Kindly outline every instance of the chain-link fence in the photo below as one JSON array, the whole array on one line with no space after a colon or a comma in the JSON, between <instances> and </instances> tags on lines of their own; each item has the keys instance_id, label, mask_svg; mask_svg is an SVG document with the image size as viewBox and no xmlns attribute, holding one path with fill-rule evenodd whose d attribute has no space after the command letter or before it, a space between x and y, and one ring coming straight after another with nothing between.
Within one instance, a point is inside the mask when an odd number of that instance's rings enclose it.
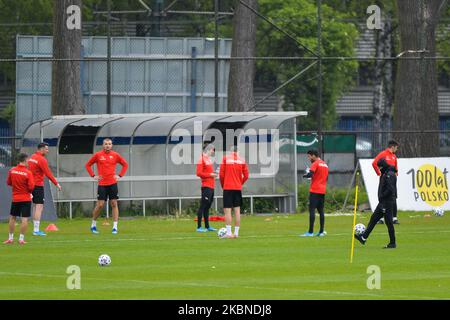
<instances>
[{"instance_id":1,"label":"chain-link fence","mask_svg":"<svg viewBox=\"0 0 450 320\"><path fill-rule=\"evenodd\" d=\"M234 1L220 1L216 33L214 3L198 1L160 1L149 10L138 4L114 4L109 13L106 1L93 3L85 2L82 29L83 36L81 58L79 62L82 101L85 112L94 114L113 113L211 111L227 111L228 82L231 48L233 8ZM307 110L311 116L299 122L299 130L385 131L392 129L395 81L399 50L398 19L384 16L381 30L368 29L363 4L357 8L358 18L346 13L354 7L347 3L330 5L334 11L324 10L321 14L323 33L318 37L318 19L315 12L307 14L302 10L286 15L282 9L269 6L262 0L258 9L246 5L247 13L258 16L255 57L243 58L256 61L254 89L255 110L265 111L288 110ZM30 122L47 117L51 114L53 31L51 4L31 8L18 6L13 14L0 16L0 96L10 100L0 101L0 107L11 101L16 103L17 113L15 131L19 136ZM450 118L449 61L438 60L440 129L445 129ZM437 29L437 56L448 57L449 51L445 44L449 40L450 20L445 11ZM370 138L367 134L359 133L359 140L382 146L384 141ZM215 63L218 63L218 110L215 105ZM215 35L218 39L218 59L215 59ZM108 61L108 36L112 37L110 43L111 59ZM323 72L317 72L319 63ZM322 51L318 53L318 40ZM322 77L322 87L317 83Z\"/></svg>"},{"instance_id":2,"label":"chain-link fence","mask_svg":"<svg viewBox=\"0 0 450 320\"><path fill-rule=\"evenodd\" d=\"M156 1L160 7L153 7L151 12L138 4L114 8L109 13L105 1L86 1L82 27L83 38L80 59L59 61L66 64L73 62L80 71L79 85L82 107L87 114L115 113L204 112L227 111L230 64L236 60L254 61L256 66L253 98L254 102L249 111L308 111L309 117L298 120L299 135L311 134L324 145L317 145L332 164L336 178L330 182L337 186L347 185L359 158L372 158L386 147L390 139L403 140L414 135L417 141L427 141L436 151L433 155L450 156L450 48L450 18L447 11L443 14L436 32L436 52L433 58L422 53L405 53L400 50L398 19L384 14L382 29L368 29L366 11L363 5L355 12L347 0L340 5L328 3L318 17L318 8L284 10L282 0L260 1L258 9L247 7L247 14L258 15L255 57L231 57L233 32L232 21L235 11L231 1L221 1L216 20L213 2L189 1ZM13 164L14 154L20 146L20 137L30 123L50 117L52 113L52 92L56 79L52 79L52 72L57 62L53 57L53 28L51 11L37 6L35 15L29 14L30 8L20 6L14 14L0 13L0 111L7 106L15 106L15 117L1 116L4 120L0 125L13 130L0 132L0 162L7 166ZM437 95L437 114L416 116L411 123L411 130L398 130L396 107L396 84L400 59L414 59L423 65L431 58L436 59ZM347 143L327 137L346 135L353 137L354 146L351 151L331 147ZM420 123L433 119L433 128L416 129ZM419 148L414 156L429 156Z\"/></svg>"}]
</instances>

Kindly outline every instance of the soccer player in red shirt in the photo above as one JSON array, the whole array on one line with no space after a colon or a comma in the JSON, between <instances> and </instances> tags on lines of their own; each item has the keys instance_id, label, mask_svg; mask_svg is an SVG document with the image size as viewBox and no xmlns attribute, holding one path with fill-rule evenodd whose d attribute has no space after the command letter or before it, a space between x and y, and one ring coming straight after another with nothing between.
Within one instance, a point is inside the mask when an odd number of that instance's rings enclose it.
<instances>
[{"instance_id":1,"label":"soccer player in red shirt","mask_svg":"<svg viewBox=\"0 0 450 320\"><path fill-rule=\"evenodd\" d=\"M214 168L213 163L211 159L214 155L215 151L214 145L209 144L204 147L203 152L197 164L196 171L196 175L201 178L201 202L200 207L197 214L198 221L197 232L217 231L217 230L209 225L209 210L213 202L214 198L215 178L217 177L217 173L214 172ZM205 224L205 228L201 228L201 222L204 217Z\"/></svg>"},{"instance_id":2,"label":"soccer player in red shirt","mask_svg":"<svg viewBox=\"0 0 450 320\"><path fill-rule=\"evenodd\" d=\"M381 182L381 172L378 164L381 159L384 159L389 166L394 167L397 175L398 175L398 159L396 153L399 147L399 143L393 140L388 142L388 148L378 154L373 161L372 165L376 173L380 178ZM399 224L397 216L397 205L395 200L393 207L393 224ZM384 222L384 218L381 218L378 223L383 224Z\"/></svg>"},{"instance_id":3,"label":"soccer player in red shirt","mask_svg":"<svg viewBox=\"0 0 450 320\"><path fill-rule=\"evenodd\" d=\"M312 164L308 172L302 177L307 178L311 178L310 194L309 199L309 207L310 219L309 230L301 236L307 237L314 236L313 232L315 219L315 210L317 209L320 215L320 231L316 235L321 237L326 235L324 228L325 221L324 208L326 189L328 174L328 165L321 159L320 159L318 151L314 150L307 151L308 158Z\"/></svg>"},{"instance_id":4,"label":"soccer player in red shirt","mask_svg":"<svg viewBox=\"0 0 450 320\"><path fill-rule=\"evenodd\" d=\"M18 165L10 170L7 177L7 185L12 186L12 200L9 223L9 236L8 240L4 241L4 244L13 244L15 226L17 217L21 217L21 223L19 240L19 244L22 245L26 244L25 239L24 239L28 224L28 219L31 214L31 202L32 196L31 194L35 187L33 175L27 168L27 163L28 155L21 153L18 157Z\"/></svg>"},{"instance_id":5,"label":"soccer player in red shirt","mask_svg":"<svg viewBox=\"0 0 450 320\"><path fill-rule=\"evenodd\" d=\"M32 201L34 205L33 220L34 229L33 231L33 235L38 236L45 236L46 234L39 230L41 217L44 207L44 180L45 176L61 191L62 188L49 169L47 160L45 156L49 153L49 148L47 143L40 143L37 147L36 153L31 156L28 160L28 165L29 169L32 173L35 181L35 187L32 194L33 196Z\"/></svg>"},{"instance_id":6,"label":"soccer player in red shirt","mask_svg":"<svg viewBox=\"0 0 450 320\"><path fill-rule=\"evenodd\" d=\"M98 200L96 206L93 211L93 218L91 226L91 232L95 234L99 233L96 227L96 221L99 216L101 211L104 206L106 201L109 199L112 210L113 220L113 226L112 233L117 235L118 231L119 210L118 207L118 187L117 183L120 178L124 176L128 168L128 164L124 158L119 154L112 150L113 145L111 139L107 138L103 140L103 150L96 153L93 156L85 165L86 169L91 177L98 181ZM119 164L123 167L118 175L116 173L116 165ZM97 165L98 176L96 175L92 169L93 164Z\"/></svg>"},{"instance_id":7,"label":"soccer player in red shirt","mask_svg":"<svg viewBox=\"0 0 450 320\"><path fill-rule=\"evenodd\" d=\"M242 205L242 187L249 177L249 172L248 167L244 159L239 156L237 151L237 147L233 146L230 150L230 154L223 157L219 173L221 185L223 189L223 203L225 216L225 220L227 232L226 238L236 238L239 236L240 220L240 208ZM232 218L231 211L233 207L235 215L235 231L233 236L231 228Z\"/></svg>"}]
</instances>

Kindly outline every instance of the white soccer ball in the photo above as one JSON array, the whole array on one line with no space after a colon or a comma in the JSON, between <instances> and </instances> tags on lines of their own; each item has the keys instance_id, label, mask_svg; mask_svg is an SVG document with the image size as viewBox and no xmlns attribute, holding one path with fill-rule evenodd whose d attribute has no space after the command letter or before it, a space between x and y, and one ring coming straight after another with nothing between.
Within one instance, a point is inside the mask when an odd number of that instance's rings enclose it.
<instances>
[{"instance_id":1,"label":"white soccer ball","mask_svg":"<svg viewBox=\"0 0 450 320\"><path fill-rule=\"evenodd\" d=\"M225 237L227 233L227 229L224 227L218 230L218 237L221 238Z\"/></svg>"},{"instance_id":2,"label":"white soccer ball","mask_svg":"<svg viewBox=\"0 0 450 320\"><path fill-rule=\"evenodd\" d=\"M433 211L434 215L440 217L442 217L444 214L444 210L441 208L434 208Z\"/></svg>"},{"instance_id":3,"label":"white soccer ball","mask_svg":"<svg viewBox=\"0 0 450 320\"><path fill-rule=\"evenodd\" d=\"M356 223L355 230L355 234L360 235L364 233L366 229L365 225L361 223L357 224Z\"/></svg>"},{"instance_id":4,"label":"white soccer ball","mask_svg":"<svg viewBox=\"0 0 450 320\"><path fill-rule=\"evenodd\" d=\"M107 266L111 264L111 259L107 254L103 254L99 256L98 260L98 264L101 266Z\"/></svg>"}]
</instances>

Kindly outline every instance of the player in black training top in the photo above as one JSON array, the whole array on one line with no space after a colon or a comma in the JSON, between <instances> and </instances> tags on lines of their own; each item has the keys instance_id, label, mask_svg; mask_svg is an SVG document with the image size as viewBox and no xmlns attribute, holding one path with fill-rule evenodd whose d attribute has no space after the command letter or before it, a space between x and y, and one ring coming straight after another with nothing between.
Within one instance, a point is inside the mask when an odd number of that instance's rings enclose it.
<instances>
[{"instance_id":1,"label":"player in black training top","mask_svg":"<svg viewBox=\"0 0 450 320\"><path fill-rule=\"evenodd\" d=\"M378 166L381 172L381 176L378 191L378 195L379 203L371 217L368 227L363 234L359 235L355 234L355 237L360 243L365 244L370 234L379 220L383 217L385 218L385 222L388 230L390 241L388 245L384 247L388 249L392 248L396 248L396 243L395 232L393 222L393 211L397 196L397 192L396 183L397 179L395 167L388 164L384 158L378 161Z\"/></svg>"}]
</instances>

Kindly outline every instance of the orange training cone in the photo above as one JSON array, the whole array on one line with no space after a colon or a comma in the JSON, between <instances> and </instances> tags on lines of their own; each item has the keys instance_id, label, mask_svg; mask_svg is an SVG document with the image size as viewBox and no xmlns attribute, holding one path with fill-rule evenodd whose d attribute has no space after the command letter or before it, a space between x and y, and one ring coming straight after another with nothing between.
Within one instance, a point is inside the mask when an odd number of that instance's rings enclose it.
<instances>
[{"instance_id":1,"label":"orange training cone","mask_svg":"<svg viewBox=\"0 0 450 320\"><path fill-rule=\"evenodd\" d=\"M59 230L55 224L49 224L45 230L45 231L49 232L50 231L59 231Z\"/></svg>"}]
</instances>

